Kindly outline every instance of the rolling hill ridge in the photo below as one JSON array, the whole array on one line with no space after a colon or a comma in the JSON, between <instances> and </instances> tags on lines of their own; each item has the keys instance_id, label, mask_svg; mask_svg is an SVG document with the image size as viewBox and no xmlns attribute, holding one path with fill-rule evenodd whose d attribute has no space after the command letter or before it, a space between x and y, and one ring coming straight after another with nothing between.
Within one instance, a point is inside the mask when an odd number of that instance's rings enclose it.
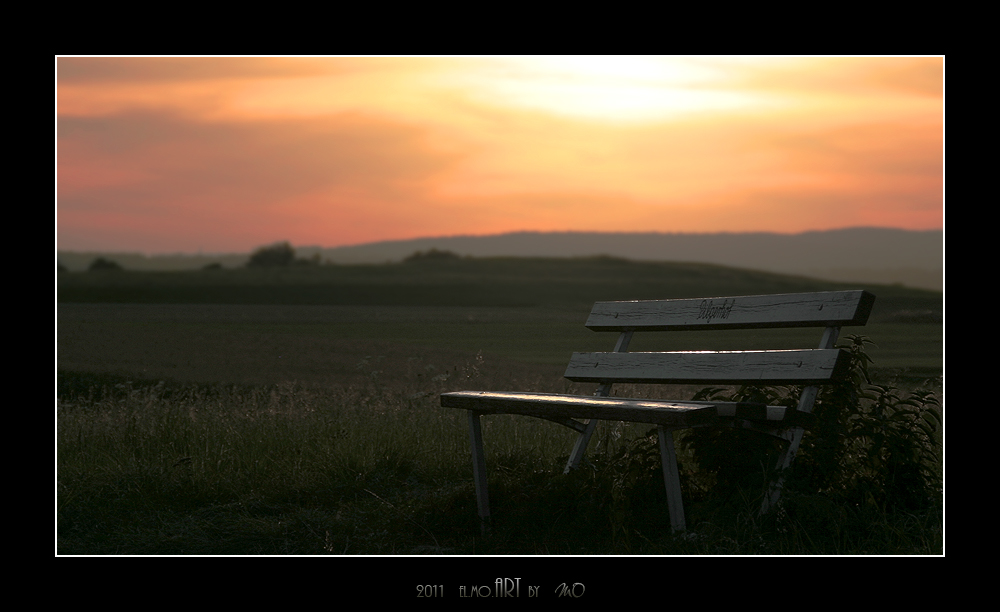
<instances>
[{"instance_id":1,"label":"rolling hill ridge","mask_svg":"<svg viewBox=\"0 0 1000 612\"><path fill-rule=\"evenodd\" d=\"M415 252L436 249L472 257L581 257L605 255L639 261L661 261L705 263L836 281L896 284L939 291L943 289L944 234L942 230L916 231L881 228L853 228L795 234L755 233L680 234L658 233L520 232L486 236L453 236L380 242L338 247L299 246L295 249L300 257L319 256L321 261L337 264L360 264L398 262ZM226 267L239 267L247 261L249 254L145 255L134 253L92 253L58 252L59 263L71 270L82 270L98 256L112 258L128 270L165 270L196 269L210 263L219 263Z\"/></svg>"}]
</instances>

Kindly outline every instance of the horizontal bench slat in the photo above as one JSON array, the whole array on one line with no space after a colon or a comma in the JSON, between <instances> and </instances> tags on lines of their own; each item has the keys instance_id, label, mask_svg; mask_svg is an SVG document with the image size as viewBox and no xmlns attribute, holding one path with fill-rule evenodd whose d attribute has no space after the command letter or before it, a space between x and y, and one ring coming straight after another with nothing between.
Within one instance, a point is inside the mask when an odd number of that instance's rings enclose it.
<instances>
[{"instance_id":1,"label":"horizontal bench slat","mask_svg":"<svg viewBox=\"0 0 1000 612\"><path fill-rule=\"evenodd\" d=\"M875 297L865 290L791 294L724 297L691 299L596 302L586 323L587 328L597 331L615 331L636 330L659 331L678 330L866 325Z\"/></svg>"},{"instance_id":2,"label":"horizontal bench slat","mask_svg":"<svg viewBox=\"0 0 1000 612\"><path fill-rule=\"evenodd\" d=\"M849 371L849 354L841 349L806 349L773 351L695 352L574 353L565 374L565 378L578 382L684 383L703 383L738 384L750 383L773 384L820 384L843 378Z\"/></svg>"},{"instance_id":3,"label":"horizontal bench slat","mask_svg":"<svg viewBox=\"0 0 1000 612\"><path fill-rule=\"evenodd\" d=\"M792 408L749 403L721 402L716 403L668 401L664 400L584 396L542 393L460 391L441 394L441 406L470 410L484 414L515 414L545 418L574 418L647 423L678 427L688 427L713 424L721 418L734 418L755 421L763 424L806 425L812 415L799 412Z\"/></svg>"}]
</instances>

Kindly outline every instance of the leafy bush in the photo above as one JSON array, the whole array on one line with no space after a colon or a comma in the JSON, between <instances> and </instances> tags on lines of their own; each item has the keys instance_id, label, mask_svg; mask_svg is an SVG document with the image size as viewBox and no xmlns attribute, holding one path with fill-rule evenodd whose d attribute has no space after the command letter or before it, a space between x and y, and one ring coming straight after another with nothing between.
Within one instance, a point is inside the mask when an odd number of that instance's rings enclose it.
<instances>
[{"instance_id":1,"label":"leafy bush","mask_svg":"<svg viewBox=\"0 0 1000 612\"><path fill-rule=\"evenodd\" d=\"M836 523L839 530L848 511L859 510L858 517L931 510L941 501L942 486L938 453L941 418L939 402L930 391L920 389L907 394L892 386L871 384L867 368L871 361L864 348L872 342L864 336L846 336L851 357L851 376L845 381L820 389L814 407L815 423L805 432L793 464L783 480L782 502L790 513L809 516L806 521ZM759 509L768 487L777 477L775 467L786 442L751 430L727 428L695 428L680 432L680 477L689 518L727 514L719 523L733 523L732 513ZM621 445L615 451L590 456L595 472L587 487L611 522L612 528L626 535L647 520L657 505L664 512L665 498L656 429L649 430L644 436ZM759 402L774 405L796 406L802 386L744 386L734 390L707 388L695 394L694 400Z\"/></svg>"},{"instance_id":2,"label":"leafy bush","mask_svg":"<svg viewBox=\"0 0 1000 612\"><path fill-rule=\"evenodd\" d=\"M845 381L821 388L814 406L815 424L805 433L784 485L787 494L822 495L834 501L881 510L918 510L932 506L941 496L937 435L942 422L939 402L930 391L918 389L906 396L892 385L872 385L868 372L869 357L865 347L873 342L865 336L847 336L851 360L851 374ZM723 494L757 488L774 478L773 470L783 442L762 434L733 429L705 429L686 432L683 446L691 450L701 470L715 476L715 483ZM764 402L770 405L794 406L803 388L791 386L743 387L730 393L717 389L704 389L693 399Z\"/></svg>"}]
</instances>

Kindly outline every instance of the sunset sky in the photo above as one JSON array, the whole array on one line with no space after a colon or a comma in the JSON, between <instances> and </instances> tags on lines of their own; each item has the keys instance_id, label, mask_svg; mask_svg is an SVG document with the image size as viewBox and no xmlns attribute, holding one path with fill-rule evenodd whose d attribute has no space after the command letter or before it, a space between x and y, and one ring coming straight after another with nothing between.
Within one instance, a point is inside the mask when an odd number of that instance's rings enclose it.
<instances>
[{"instance_id":1,"label":"sunset sky","mask_svg":"<svg viewBox=\"0 0 1000 612\"><path fill-rule=\"evenodd\" d=\"M617 57L56 58L56 243L60 250L138 251L146 253L243 252L281 240L325 247L434 236L494 234L515 231L792 232L862 226L927 229L943 228L943 58Z\"/></svg>"}]
</instances>

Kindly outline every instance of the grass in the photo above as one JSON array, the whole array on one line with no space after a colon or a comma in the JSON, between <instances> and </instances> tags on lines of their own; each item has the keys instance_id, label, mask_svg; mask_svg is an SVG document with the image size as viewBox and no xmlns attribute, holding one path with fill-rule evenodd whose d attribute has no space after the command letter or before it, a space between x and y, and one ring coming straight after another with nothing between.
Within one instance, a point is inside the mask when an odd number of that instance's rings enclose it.
<instances>
[{"instance_id":1,"label":"grass","mask_svg":"<svg viewBox=\"0 0 1000 612\"><path fill-rule=\"evenodd\" d=\"M63 376L64 394L58 405L59 502L59 552L66 554L318 554L326 553L399 554L423 551L466 551L457 534L479 534L474 499L468 492L468 453L463 414L437 406L437 394L448 386L443 376L413 377L388 387L371 378L338 390L315 391L291 384L266 387L142 384L105 377ZM553 447L554 429L526 423L497 438L500 453L513 454ZM470 383L483 383L474 362L456 376L471 378Z\"/></svg>"},{"instance_id":2,"label":"grass","mask_svg":"<svg viewBox=\"0 0 1000 612\"><path fill-rule=\"evenodd\" d=\"M597 432L586 468L568 476L560 474L573 440L567 429L541 420L503 415L484 419L494 520L492 538L481 538L475 504L464 412L439 407L437 394L447 389L496 387L490 364L474 358L464 363L431 369L410 367L411 374L386 383L366 372L341 389L312 389L293 384L262 386L174 384L123 380L112 376L63 375L63 393L58 405L58 549L59 554L146 555L304 555L797 554L941 554L943 542L940 508L919 512L861 510L839 505L821 497L787 498L782 515L760 519L751 510L756 500L730 499L720 502L688 483L685 490L690 531L685 539L670 534L662 481L656 469L630 474L630 457L648 455L656 462L656 448L641 425L603 424ZM590 389L568 388L565 382L524 371L504 373L504 386L585 393ZM404 370L405 365L381 362L380 367ZM419 369L451 375L416 376ZM682 454L679 462L691 470L691 457Z\"/></svg>"},{"instance_id":3,"label":"grass","mask_svg":"<svg viewBox=\"0 0 1000 612\"><path fill-rule=\"evenodd\" d=\"M560 472L574 440L571 430L539 419L499 416L484 419L494 523L490 540L479 533L464 412L439 407L438 393L464 388L590 393L592 386L570 384L560 375L572 350L609 350L613 337L588 331L581 325L593 300L837 289L843 285L690 264L638 264L600 258L564 261L467 260L403 265L169 273L59 274L57 403L57 553L71 555L200 554L345 555L942 554L943 534L941 505L916 510L857 508L819 496L787 496L782 512L761 519L753 513L753 496L720 498L705 485L690 455L681 454L689 532L682 538L670 533L662 481L656 469L634 469L657 455L644 427L602 423L590 448L588 467L566 477ZM879 297L866 333L881 345L872 352L881 378L907 388L930 385L941 394L941 293L864 286ZM633 342L632 350L703 348L706 337L693 333ZM818 331L767 333L768 340L808 347L818 341ZM728 340L750 348L761 339L752 335ZM691 397L696 388L679 388L673 398ZM618 387L618 394L647 393L643 388Z\"/></svg>"}]
</instances>

